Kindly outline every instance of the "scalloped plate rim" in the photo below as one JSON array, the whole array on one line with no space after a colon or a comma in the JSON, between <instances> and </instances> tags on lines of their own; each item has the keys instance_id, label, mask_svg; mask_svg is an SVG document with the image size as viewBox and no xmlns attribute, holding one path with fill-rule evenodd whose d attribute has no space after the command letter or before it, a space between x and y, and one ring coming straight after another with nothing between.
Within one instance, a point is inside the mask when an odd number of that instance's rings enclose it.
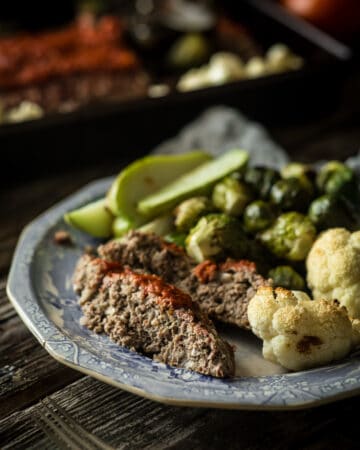
<instances>
[{"instance_id":1,"label":"scalloped plate rim","mask_svg":"<svg viewBox=\"0 0 360 450\"><path fill-rule=\"evenodd\" d=\"M46 233L60 221L64 212L101 196L114 178L108 177L91 182L81 189L55 205L29 223L21 234L13 258L7 284L7 294L18 314L28 328L50 355L63 364L117 387L152 400L173 405L182 406L253 410L288 410L301 409L318 406L355 395L360 393L360 363L354 359L346 360L333 365L297 373L257 377L243 377L242 379L260 383L263 387L268 385L269 393L267 397L255 390L249 392L251 401L238 398L227 400L221 399L214 395L209 399L205 393L215 385L215 389L230 385L238 379L219 380L199 375L194 385L195 394L191 396L191 383L185 378L188 371L172 368L163 364L151 362L146 364L156 367L159 378L163 375L171 379L174 373L176 380L190 388L190 394L184 395L178 383L171 387L171 382L161 380L155 390L147 385L139 387L132 381L126 382L127 376L134 371L130 367L128 373L122 369L123 378L119 379L105 373L100 364L96 367L90 363L76 363L58 349L53 348L51 340L41 328L41 323L46 323L48 333L62 337L62 343L74 346L78 346L47 317L40 304L33 287L31 272L32 266L31 261L21 269L20 260L24 257L25 246L32 256ZM349 367L352 377L341 377L343 384L339 386L340 381L336 382L336 389L316 394L312 386L307 384L312 377L318 374L326 387L326 371L341 370ZM277 395L276 383L281 387L284 383L288 385L289 401ZM294 377L304 378L299 384L304 386L297 391L290 381ZM93 354L79 345L78 351L80 355ZM167 383L165 393L161 394L161 383ZM20 276L23 276L24 285L20 286L18 282ZM144 373L137 376L146 380L148 375ZM95 351L92 358L98 358ZM169 396L169 390L175 393ZM35 310L36 314L30 311Z\"/></svg>"}]
</instances>

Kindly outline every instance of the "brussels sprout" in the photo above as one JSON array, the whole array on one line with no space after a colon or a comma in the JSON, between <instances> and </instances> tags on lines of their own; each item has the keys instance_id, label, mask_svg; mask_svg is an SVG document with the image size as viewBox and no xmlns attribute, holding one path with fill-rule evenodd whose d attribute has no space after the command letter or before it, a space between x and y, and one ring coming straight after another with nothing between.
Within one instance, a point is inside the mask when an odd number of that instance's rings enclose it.
<instances>
[{"instance_id":1,"label":"brussels sprout","mask_svg":"<svg viewBox=\"0 0 360 450\"><path fill-rule=\"evenodd\" d=\"M319 171L316 178L316 183L318 188L321 192L325 192L325 187L327 182L334 173L345 170L348 168L342 162L338 161L330 161L324 165Z\"/></svg>"},{"instance_id":2,"label":"brussels sprout","mask_svg":"<svg viewBox=\"0 0 360 450\"><path fill-rule=\"evenodd\" d=\"M184 233L175 231L171 233L170 233L163 237L168 242L175 244L180 247L185 247L185 242L187 235L188 234Z\"/></svg>"},{"instance_id":3,"label":"brussels sprout","mask_svg":"<svg viewBox=\"0 0 360 450\"><path fill-rule=\"evenodd\" d=\"M213 204L222 211L230 215L237 216L241 215L245 207L252 199L252 193L248 186L244 183L235 179L234 177L227 177L216 184L213 189L212 198Z\"/></svg>"},{"instance_id":4,"label":"brussels sprout","mask_svg":"<svg viewBox=\"0 0 360 450\"><path fill-rule=\"evenodd\" d=\"M358 197L358 190L357 181L356 177L354 173L351 169L346 167L342 170L337 171L332 174L328 179L324 187L324 193L332 195L343 196L352 201L356 201Z\"/></svg>"},{"instance_id":5,"label":"brussels sprout","mask_svg":"<svg viewBox=\"0 0 360 450\"><path fill-rule=\"evenodd\" d=\"M315 191L315 187L314 182L315 184L316 173L314 169L309 165L295 162L285 165L281 170L281 175L283 179L297 178L303 186L309 193L312 197Z\"/></svg>"},{"instance_id":6,"label":"brussels sprout","mask_svg":"<svg viewBox=\"0 0 360 450\"><path fill-rule=\"evenodd\" d=\"M174 211L175 217L175 225L178 231L184 232L188 232L198 221L201 217L210 213L214 211L214 208L211 202L207 197L203 196L199 196L197 197L193 197L182 202L176 207Z\"/></svg>"},{"instance_id":7,"label":"brussels sprout","mask_svg":"<svg viewBox=\"0 0 360 450\"><path fill-rule=\"evenodd\" d=\"M272 279L274 286L279 287L283 287L287 289L294 290L298 290L303 291L305 288L305 282L302 276L299 274L290 266L284 265L286 266L279 266L269 271L268 277Z\"/></svg>"},{"instance_id":8,"label":"brussels sprout","mask_svg":"<svg viewBox=\"0 0 360 450\"><path fill-rule=\"evenodd\" d=\"M301 261L305 259L316 237L316 230L309 218L298 212L288 212L279 216L271 227L262 232L259 237L262 243L276 256L293 261Z\"/></svg>"},{"instance_id":9,"label":"brussels sprout","mask_svg":"<svg viewBox=\"0 0 360 450\"><path fill-rule=\"evenodd\" d=\"M244 180L253 190L256 193L263 199L268 199L272 187L279 179L280 181L280 176L279 172L273 169L262 167L255 167L253 168L248 168L245 173Z\"/></svg>"},{"instance_id":10,"label":"brussels sprout","mask_svg":"<svg viewBox=\"0 0 360 450\"><path fill-rule=\"evenodd\" d=\"M330 228L343 227L352 231L358 229L360 224L357 216L353 214L347 203L341 198L329 195L323 195L313 201L310 205L308 213L309 218L316 227L318 231L324 230Z\"/></svg>"},{"instance_id":11,"label":"brussels sprout","mask_svg":"<svg viewBox=\"0 0 360 450\"><path fill-rule=\"evenodd\" d=\"M289 210L296 210L301 211L306 210L311 200L311 194L301 181L297 178L292 177L292 178L285 179L277 181L272 187L270 194L270 201L276 205L284 211Z\"/></svg>"},{"instance_id":12,"label":"brussels sprout","mask_svg":"<svg viewBox=\"0 0 360 450\"><path fill-rule=\"evenodd\" d=\"M293 162L288 164L287 164L282 167L280 172L283 179L284 178L285 179L294 177L297 178L303 176L305 176L312 180L315 178L316 174L312 167L309 165L297 162Z\"/></svg>"},{"instance_id":13,"label":"brussels sprout","mask_svg":"<svg viewBox=\"0 0 360 450\"><path fill-rule=\"evenodd\" d=\"M244 257L247 253L248 245L247 239L245 234L241 227L241 223L236 219L225 214L210 214L201 218L195 226L190 232L186 239L186 250L189 256L193 258L199 263L207 259L211 259L216 260L223 259L227 256L238 258Z\"/></svg>"},{"instance_id":14,"label":"brussels sprout","mask_svg":"<svg viewBox=\"0 0 360 450\"><path fill-rule=\"evenodd\" d=\"M254 233L261 231L267 228L272 224L275 219L276 215L273 207L268 203L262 200L258 200L249 204L245 209L243 215L243 219L245 230L249 232Z\"/></svg>"},{"instance_id":15,"label":"brussels sprout","mask_svg":"<svg viewBox=\"0 0 360 450\"><path fill-rule=\"evenodd\" d=\"M317 184L321 192L332 195L342 195L350 199L354 199L354 195L356 192L356 201L358 198L358 191L357 178L353 170L341 162L337 161L331 161L324 165L320 170L317 177Z\"/></svg>"}]
</instances>

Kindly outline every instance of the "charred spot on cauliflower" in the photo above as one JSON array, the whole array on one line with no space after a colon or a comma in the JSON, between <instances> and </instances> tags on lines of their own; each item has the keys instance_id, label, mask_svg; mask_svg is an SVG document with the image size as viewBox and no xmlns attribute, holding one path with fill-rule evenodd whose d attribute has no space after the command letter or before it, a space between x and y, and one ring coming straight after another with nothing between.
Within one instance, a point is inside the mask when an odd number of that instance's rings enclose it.
<instances>
[{"instance_id":1,"label":"charred spot on cauliflower","mask_svg":"<svg viewBox=\"0 0 360 450\"><path fill-rule=\"evenodd\" d=\"M314 298L323 298L327 300L337 299L341 305L346 307L350 317L355 318L360 318L360 231L352 233L343 228L335 228L327 231L320 235L314 244L307 258L307 278L308 284L312 291Z\"/></svg>"},{"instance_id":2,"label":"charred spot on cauliflower","mask_svg":"<svg viewBox=\"0 0 360 450\"><path fill-rule=\"evenodd\" d=\"M263 354L264 358L280 364L288 369L296 371L318 366L340 359L347 355L353 347L355 336L352 325L345 308L341 307L337 302L330 302L321 299L313 301L304 293L300 291L290 291L283 288L260 287L255 295L251 300L248 307L248 317L252 331L263 340Z\"/></svg>"}]
</instances>

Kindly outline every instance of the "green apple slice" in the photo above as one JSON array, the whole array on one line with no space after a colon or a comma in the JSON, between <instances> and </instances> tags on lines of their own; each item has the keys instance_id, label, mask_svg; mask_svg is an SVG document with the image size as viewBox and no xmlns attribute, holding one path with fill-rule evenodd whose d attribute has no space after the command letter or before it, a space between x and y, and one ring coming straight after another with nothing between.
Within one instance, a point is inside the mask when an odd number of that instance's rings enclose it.
<instances>
[{"instance_id":1,"label":"green apple slice","mask_svg":"<svg viewBox=\"0 0 360 450\"><path fill-rule=\"evenodd\" d=\"M172 215L168 214L156 218L142 226L137 229L140 231L146 233L153 233L159 236L164 236L168 234L174 230L174 219Z\"/></svg>"},{"instance_id":2,"label":"green apple slice","mask_svg":"<svg viewBox=\"0 0 360 450\"><path fill-rule=\"evenodd\" d=\"M112 227L113 235L116 237L121 237L129 231L134 228L135 228L134 223L134 222L127 218L122 216L119 216L114 219Z\"/></svg>"},{"instance_id":3,"label":"green apple slice","mask_svg":"<svg viewBox=\"0 0 360 450\"><path fill-rule=\"evenodd\" d=\"M137 226L142 224L149 219L142 217L137 210L137 205L140 200L158 190L180 176L211 159L211 156L201 151L196 151L188 153L176 155L155 155L146 157L138 160L131 164L122 171L112 185L107 195L107 205L115 216L119 215L135 222Z\"/></svg>"},{"instance_id":4,"label":"green apple slice","mask_svg":"<svg viewBox=\"0 0 360 450\"><path fill-rule=\"evenodd\" d=\"M194 195L199 195L208 193L216 182L232 172L242 169L246 166L248 159L248 153L242 150L234 149L211 161L205 163L182 175L177 178L173 177L173 181L139 201L138 206L139 213L145 216L155 216L167 211L175 206L181 201Z\"/></svg>"},{"instance_id":5,"label":"green apple slice","mask_svg":"<svg viewBox=\"0 0 360 450\"><path fill-rule=\"evenodd\" d=\"M77 209L69 212L64 215L64 220L69 224L95 237L102 238L106 238L112 235L113 216L107 207L105 199L104 198Z\"/></svg>"}]
</instances>

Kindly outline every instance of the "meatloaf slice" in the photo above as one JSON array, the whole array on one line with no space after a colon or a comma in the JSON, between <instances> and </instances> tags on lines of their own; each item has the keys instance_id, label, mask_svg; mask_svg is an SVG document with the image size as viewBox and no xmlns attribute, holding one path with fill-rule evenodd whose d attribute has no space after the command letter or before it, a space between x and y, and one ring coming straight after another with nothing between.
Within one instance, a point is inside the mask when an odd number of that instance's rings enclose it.
<instances>
[{"instance_id":1,"label":"meatloaf slice","mask_svg":"<svg viewBox=\"0 0 360 450\"><path fill-rule=\"evenodd\" d=\"M234 356L232 347L219 336L212 322L200 310L188 294L173 286L166 283L158 276L136 273L118 264L109 264L103 260L86 255L80 259L75 272L74 288L80 295L80 302L83 312L82 324L97 332L106 332L114 342L151 357L155 360L172 366L185 368L207 375L218 377L225 377L234 375Z\"/></svg>"},{"instance_id":2,"label":"meatloaf slice","mask_svg":"<svg viewBox=\"0 0 360 450\"><path fill-rule=\"evenodd\" d=\"M108 261L113 261L128 265L134 270L139 270L161 276L167 283L174 283L187 277L194 265L192 261L186 254L183 249L173 244L168 243L156 235L137 231L131 231L120 241L110 241L104 245L100 246L98 250L100 257Z\"/></svg>"},{"instance_id":3,"label":"meatloaf slice","mask_svg":"<svg viewBox=\"0 0 360 450\"><path fill-rule=\"evenodd\" d=\"M199 304L200 308L214 319L224 322L234 324L243 328L249 328L247 313L248 303L255 293L258 287L263 285L267 286L271 285L270 280L264 279L256 270L256 264L245 260L237 261L229 261L219 264L206 261L196 266L194 262L186 255L184 251L175 245L166 243L163 239L153 234L148 234L135 231L130 233L121 241L112 241L99 248L99 254L108 261L116 261L129 266L134 270L139 270L149 273L153 273L163 277L165 281L172 283L189 293L194 301Z\"/></svg>"},{"instance_id":4,"label":"meatloaf slice","mask_svg":"<svg viewBox=\"0 0 360 450\"><path fill-rule=\"evenodd\" d=\"M198 303L201 309L212 317L220 321L236 325L243 328L250 328L248 320L247 311L249 302L260 286L270 286L272 281L264 279L261 275L257 273L255 263L245 260L235 261L229 260L223 263L215 263L210 261L206 261L198 265L193 269L191 274L178 285L191 295L194 300Z\"/></svg>"}]
</instances>

